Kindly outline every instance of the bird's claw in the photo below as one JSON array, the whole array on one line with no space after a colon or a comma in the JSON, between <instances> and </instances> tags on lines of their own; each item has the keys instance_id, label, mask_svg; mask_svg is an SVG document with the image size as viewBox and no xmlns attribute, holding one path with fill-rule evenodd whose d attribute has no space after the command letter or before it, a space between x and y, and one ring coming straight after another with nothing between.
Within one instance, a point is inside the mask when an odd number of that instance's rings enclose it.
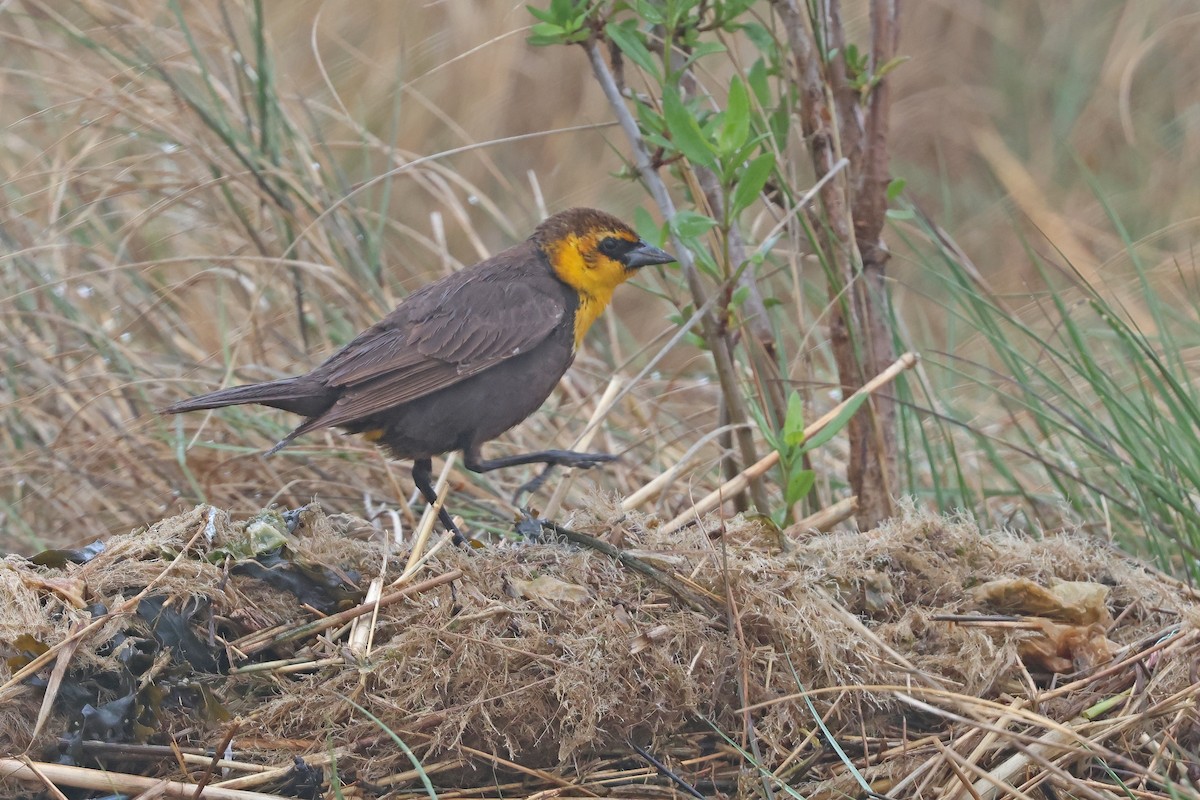
<instances>
[{"instance_id":1,"label":"bird's claw","mask_svg":"<svg viewBox=\"0 0 1200 800\"><path fill-rule=\"evenodd\" d=\"M514 530L522 539L535 542L541 540L543 529L543 521L534 514L530 508L526 507L520 509L520 516L514 524Z\"/></svg>"},{"instance_id":2,"label":"bird's claw","mask_svg":"<svg viewBox=\"0 0 1200 800\"><path fill-rule=\"evenodd\" d=\"M573 468L588 469L604 463L608 463L616 460L620 457L616 454L596 453L582 453L562 461L561 465Z\"/></svg>"},{"instance_id":3,"label":"bird's claw","mask_svg":"<svg viewBox=\"0 0 1200 800\"><path fill-rule=\"evenodd\" d=\"M555 460L547 463L542 471L532 479L517 489L512 498L512 505L522 508L521 498L532 494L542 487L555 467L562 466L570 468L587 469L616 460L619 456L615 454L599 453L560 453Z\"/></svg>"}]
</instances>

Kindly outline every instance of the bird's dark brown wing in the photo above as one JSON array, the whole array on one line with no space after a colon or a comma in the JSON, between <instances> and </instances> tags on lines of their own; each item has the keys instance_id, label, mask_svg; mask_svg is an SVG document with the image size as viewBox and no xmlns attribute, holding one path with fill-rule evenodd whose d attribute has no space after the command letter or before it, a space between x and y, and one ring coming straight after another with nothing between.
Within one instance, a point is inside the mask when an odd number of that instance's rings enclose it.
<instances>
[{"instance_id":1,"label":"bird's dark brown wing","mask_svg":"<svg viewBox=\"0 0 1200 800\"><path fill-rule=\"evenodd\" d=\"M341 396L326 412L300 426L305 430L350 424L454 384L540 344L564 320L567 310L559 293L546 291L541 284L554 278L485 269L489 261L415 292L386 319L363 333L312 373L327 386L342 389Z\"/></svg>"}]
</instances>

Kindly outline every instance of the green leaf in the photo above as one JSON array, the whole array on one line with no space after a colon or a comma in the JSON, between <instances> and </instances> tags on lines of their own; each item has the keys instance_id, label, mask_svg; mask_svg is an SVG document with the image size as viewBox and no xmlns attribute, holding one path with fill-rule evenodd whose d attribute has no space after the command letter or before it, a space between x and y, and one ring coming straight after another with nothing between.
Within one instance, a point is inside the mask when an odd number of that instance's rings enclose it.
<instances>
[{"instance_id":1,"label":"green leaf","mask_svg":"<svg viewBox=\"0 0 1200 800\"><path fill-rule=\"evenodd\" d=\"M758 23L746 23L740 26L742 30L750 40L759 52L769 56L777 50L776 40L770 30Z\"/></svg>"},{"instance_id":2,"label":"green leaf","mask_svg":"<svg viewBox=\"0 0 1200 800\"><path fill-rule=\"evenodd\" d=\"M643 135L647 143L664 150L671 150L673 146L670 140L658 133L648 131Z\"/></svg>"},{"instance_id":3,"label":"green leaf","mask_svg":"<svg viewBox=\"0 0 1200 800\"><path fill-rule=\"evenodd\" d=\"M785 490L785 501L788 506L794 505L806 496L811 490L815 484L816 474L814 470L800 468L794 470L788 479L788 484Z\"/></svg>"},{"instance_id":4,"label":"green leaf","mask_svg":"<svg viewBox=\"0 0 1200 800\"><path fill-rule=\"evenodd\" d=\"M906 185L906 181L901 178L894 178L889 183L886 190L886 197L888 202L894 202L902 193Z\"/></svg>"},{"instance_id":5,"label":"green leaf","mask_svg":"<svg viewBox=\"0 0 1200 800\"><path fill-rule=\"evenodd\" d=\"M764 59L759 58L753 64L747 76L748 82L760 106L766 108L771 104L770 88L768 80L767 67Z\"/></svg>"},{"instance_id":6,"label":"green leaf","mask_svg":"<svg viewBox=\"0 0 1200 800\"><path fill-rule=\"evenodd\" d=\"M555 15L556 19L561 22L565 22L575 13L577 5L583 5L587 0L555 0L551 0L550 9L551 13Z\"/></svg>"},{"instance_id":7,"label":"green leaf","mask_svg":"<svg viewBox=\"0 0 1200 800\"><path fill-rule=\"evenodd\" d=\"M783 428L783 441L786 446L794 447L804 443L804 414L802 398L798 392L793 391L789 396Z\"/></svg>"},{"instance_id":8,"label":"green leaf","mask_svg":"<svg viewBox=\"0 0 1200 800\"><path fill-rule=\"evenodd\" d=\"M736 19L746 12L755 0L725 0L725 2L717 5L716 9L718 20L721 24L726 24L731 21Z\"/></svg>"},{"instance_id":9,"label":"green leaf","mask_svg":"<svg viewBox=\"0 0 1200 800\"><path fill-rule=\"evenodd\" d=\"M778 233L768 237L759 244L750 257L750 263L757 266L763 264L766 260L768 256L774 249L783 235L782 233ZM768 299L763 300L767 307L771 307Z\"/></svg>"},{"instance_id":10,"label":"green leaf","mask_svg":"<svg viewBox=\"0 0 1200 800\"><path fill-rule=\"evenodd\" d=\"M664 119L673 144L684 157L698 166L712 167L714 163L714 152L711 145L703 134L695 118L684 105L677 90L671 86L664 94L663 101Z\"/></svg>"},{"instance_id":11,"label":"green leaf","mask_svg":"<svg viewBox=\"0 0 1200 800\"><path fill-rule=\"evenodd\" d=\"M694 307L690 304L685 304L676 312L668 315L666 319L676 325L681 327L690 320L694 313Z\"/></svg>"},{"instance_id":12,"label":"green leaf","mask_svg":"<svg viewBox=\"0 0 1200 800\"><path fill-rule=\"evenodd\" d=\"M727 48L722 43L711 41L696 43L689 53L681 68L686 68L702 58L707 56L726 52Z\"/></svg>"},{"instance_id":13,"label":"green leaf","mask_svg":"<svg viewBox=\"0 0 1200 800\"><path fill-rule=\"evenodd\" d=\"M653 133L661 138L661 134L665 129L665 123L661 115L654 109L646 103L639 100L634 100L634 106L640 128L647 133Z\"/></svg>"},{"instance_id":14,"label":"green leaf","mask_svg":"<svg viewBox=\"0 0 1200 800\"><path fill-rule=\"evenodd\" d=\"M634 228L640 238L650 244L661 247L664 243L665 239L663 227L657 224L649 213L644 207L638 206L633 213Z\"/></svg>"},{"instance_id":15,"label":"green leaf","mask_svg":"<svg viewBox=\"0 0 1200 800\"><path fill-rule=\"evenodd\" d=\"M855 43L848 43L845 49L845 60L849 69L855 73L860 73L864 71L866 64L866 55L861 52ZM831 53L831 59L835 56Z\"/></svg>"},{"instance_id":16,"label":"green leaf","mask_svg":"<svg viewBox=\"0 0 1200 800\"><path fill-rule=\"evenodd\" d=\"M543 10L527 4L526 9L530 14L541 22L554 23L556 18L552 10L549 9Z\"/></svg>"},{"instance_id":17,"label":"green leaf","mask_svg":"<svg viewBox=\"0 0 1200 800\"><path fill-rule=\"evenodd\" d=\"M712 277L717 280L721 279L722 271L709 247L697 247L691 250L697 266L703 273Z\"/></svg>"},{"instance_id":18,"label":"green leaf","mask_svg":"<svg viewBox=\"0 0 1200 800\"><path fill-rule=\"evenodd\" d=\"M775 157L773 153L767 152L751 161L742 174L732 194L731 205L731 217L735 217L755 202L773 172L775 164Z\"/></svg>"},{"instance_id":19,"label":"green leaf","mask_svg":"<svg viewBox=\"0 0 1200 800\"><path fill-rule=\"evenodd\" d=\"M682 33L681 28L695 28L695 24L686 24L692 11L699 5L702 0L674 0L663 4L667 10L666 24L672 29Z\"/></svg>"},{"instance_id":20,"label":"green leaf","mask_svg":"<svg viewBox=\"0 0 1200 800\"><path fill-rule=\"evenodd\" d=\"M744 82L735 76L730 86L723 124L717 136L718 150L722 155L727 157L731 155L747 141L750 131L750 107L749 96Z\"/></svg>"},{"instance_id":21,"label":"green leaf","mask_svg":"<svg viewBox=\"0 0 1200 800\"><path fill-rule=\"evenodd\" d=\"M530 14L541 22L532 26L527 41L536 46L573 43L586 40L588 33L585 26L588 18L588 0L551 0L548 9L538 9L532 6L525 6Z\"/></svg>"},{"instance_id":22,"label":"green leaf","mask_svg":"<svg viewBox=\"0 0 1200 800\"><path fill-rule=\"evenodd\" d=\"M775 109L768 117L768 122L771 132L771 136L774 141L780 143L786 143L788 139L788 133L790 129L792 115L788 106L784 104Z\"/></svg>"},{"instance_id":23,"label":"green leaf","mask_svg":"<svg viewBox=\"0 0 1200 800\"><path fill-rule=\"evenodd\" d=\"M543 22L532 25L530 34L527 38L527 42L534 46L545 46L565 43L567 35L564 27L548 22Z\"/></svg>"},{"instance_id":24,"label":"green leaf","mask_svg":"<svg viewBox=\"0 0 1200 800\"><path fill-rule=\"evenodd\" d=\"M644 20L651 25L661 25L666 22L666 18L663 12L661 0L639 0L635 4L635 14L640 18Z\"/></svg>"},{"instance_id":25,"label":"green leaf","mask_svg":"<svg viewBox=\"0 0 1200 800\"><path fill-rule=\"evenodd\" d=\"M907 56L896 56L877 69L872 82L877 83L883 79L886 75L907 61L911 58Z\"/></svg>"},{"instance_id":26,"label":"green leaf","mask_svg":"<svg viewBox=\"0 0 1200 800\"><path fill-rule=\"evenodd\" d=\"M671 227L681 239L694 239L704 235L718 224L712 218L694 211L684 210L676 213L671 222Z\"/></svg>"},{"instance_id":27,"label":"green leaf","mask_svg":"<svg viewBox=\"0 0 1200 800\"><path fill-rule=\"evenodd\" d=\"M830 423L803 443L801 453L808 452L824 444L830 440L842 430L866 400L868 395L862 394L852 398Z\"/></svg>"},{"instance_id":28,"label":"green leaf","mask_svg":"<svg viewBox=\"0 0 1200 800\"><path fill-rule=\"evenodd\" d=\"M629 19L619 24L610 22L605 29L606 34L610 40L616 44L623 54L649 75L656 78L660 77L660 70L654 58L642 39L642 35L637 29L637 20Z\"/></svg>"},{"instance_id":29,"label":"green leaf","mask_svg":"<svg viewBox=\"0 0 1200 800\"><path fill-rule=\"evenodd\" d=\"M780 460L783 461L784 455L784 447L776 432L768 424L764 417L761 409L754 404L750 404L748 409L754 418L756 424L763 437L771 449L780 453Z\"/></svg>"}]
</instances>

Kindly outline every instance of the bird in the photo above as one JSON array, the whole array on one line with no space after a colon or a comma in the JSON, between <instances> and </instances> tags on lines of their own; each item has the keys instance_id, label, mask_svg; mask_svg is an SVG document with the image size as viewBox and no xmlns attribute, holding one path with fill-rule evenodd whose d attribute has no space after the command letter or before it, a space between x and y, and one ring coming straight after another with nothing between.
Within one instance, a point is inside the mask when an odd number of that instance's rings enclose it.
<instances>
[{"instance_id":1,"label":"bird","mask_svg":"<svg viewBox=\"0 0 1200 800\"><path fill-rule=\"evenodd\" d=\"M272 455L303 434L331 427L362 436L397 460L412 459L412 481L430 505L437 501L432 481L432 457L461 450L465 468L478 473L521 465L544 464L543 472L516 491L515 506L523 493L536 491L554 466L589 468L616 458L611 454L550 450L485 459L481 447L532 415L545 402L571 364L588 330L609 304L615 289L643 267L675 262L673 255L642 240L629 225L607 212L589 208L572 208L547 217L524 242L415 290L386 315L308 373L271 381L221 389L170 404L162 413L173 414L253 403L301 415L305 419L266 453ZM443 505L438 519L460 545L464 537Z\"/></svg>"}]
</instances>

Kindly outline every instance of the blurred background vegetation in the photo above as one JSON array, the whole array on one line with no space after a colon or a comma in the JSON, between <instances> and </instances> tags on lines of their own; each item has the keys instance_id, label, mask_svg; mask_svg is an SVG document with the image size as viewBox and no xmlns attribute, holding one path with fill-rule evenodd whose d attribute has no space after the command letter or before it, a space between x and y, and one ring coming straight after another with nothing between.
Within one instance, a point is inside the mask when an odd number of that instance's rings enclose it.
<instances>
[{"instance_id":1,"label":"blurred background vegetation","mask_svg":"<svg viewBox=\"0 0 1200 800\"><path fill-rule=\"evenodd\" d=\"M629 218L648 204L639 185L623 178L625 147L579 47L530 47L531 17L521 2L402 3L355 0L190 3L20 1L1 5L0 211L0 545L21 552L142 524L203 499L244 514L272 502L296 506L315 498L332 511L356 511L409 496L408 474L359 441L324 432L268 460L259 455L295 421L257 408L168 420L154 410L188 393L305 370L382 314L411 288L524 237L547 212L591 204ZM902 491L944 508L965 508L993 522L1040 530L1076 520L1156 554L1178 571L1192 567L1200 538L1195 489L1200 483L1200 415L1189 373L1199 339L1195 246L1200 210L1200 61L1193 56L1200 18L1192 2L910 0L904 5L899 52L908 59L893 72L892 173L904 182L888 235L897 338L925 360L903 386ZM615 410L595 446L628 453L618 468L577 480L572 501L581 502L593 480L606 492L628 494L685 456L690 467L656 503L672 516L719 481L716 396L703 353L676 346ZM613 374L633 376L671 335L682 298L677 276L663 271L624 291L548 408L492 447L498 452L549 440L569 447ZM789 375L817 415L834 402L819 270L787 242L773 253L775 295L789 302L777 320ZM502 494L526 476L456 477L456 489L482 525L503 525ZM843 489L836 440L814 455L820 495L835 500ZM775 223L766 203L742 219L755 244ZM866 37L866 3L850 2L844 19L851 37ZM748 11L771 27L767 4Z\"/></svg>"}]
</instances>

